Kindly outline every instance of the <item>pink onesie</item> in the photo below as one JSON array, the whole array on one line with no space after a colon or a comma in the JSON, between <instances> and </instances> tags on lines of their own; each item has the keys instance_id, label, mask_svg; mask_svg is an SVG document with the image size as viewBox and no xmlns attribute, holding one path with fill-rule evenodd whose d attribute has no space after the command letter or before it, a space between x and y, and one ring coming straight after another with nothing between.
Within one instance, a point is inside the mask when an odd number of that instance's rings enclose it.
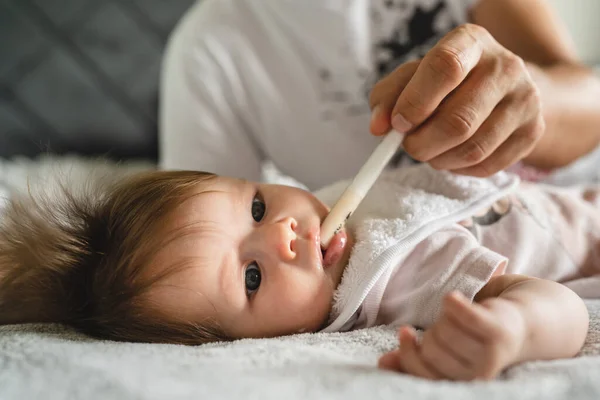
<instances>
[{"instance_id":1,"label":"pink onesie","mask_svg":"<svg viewBox=\"0 0 600 400\"><path fill-rule=\"evenodd\" d=\"M600 188L563 189L524 183L513 193L464 221L441 228L421 241L398 260L393 269L379 278L367 295L346 329L357 329L382 324L395 326L408 324L422 328L430 326L439 316L441 301L444 295L454 290L459 290L471 299L492 276L505 273L520 274L552 280L566 284L583 297L600 297Z\"/></svg>"}]
</instances>

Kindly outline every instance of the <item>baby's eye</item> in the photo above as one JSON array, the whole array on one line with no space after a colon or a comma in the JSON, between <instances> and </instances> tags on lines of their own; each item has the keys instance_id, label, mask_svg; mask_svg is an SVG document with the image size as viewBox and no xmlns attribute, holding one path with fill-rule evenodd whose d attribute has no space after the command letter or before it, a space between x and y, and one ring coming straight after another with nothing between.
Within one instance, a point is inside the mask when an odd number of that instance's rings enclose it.
<instances>
[{"instance_id":1,"label":"baby's eye","mask_svg":"<svg viewBox=\"0 0 600 400\"><path fill-rule=\"evenodd\" d=\"M258 193L253 199L251 209L251 213L253 218L256 222L260 222L263 218L265 214L266 210L266 206L264 202Z\"/></svg>"},{"instance_id":2,"label":"baby's eye","mask_svg":"<svg viewBox=\"0 0 600 400\"><path fill-rule=\"evenodd\" d=\"M245 282L246 292L248 296L252 295L256 291L257 291L260 285L261 281L261 273L259 268L256 262L252 262L246 267L245 274Z\"/></svg>"}]
</instances>

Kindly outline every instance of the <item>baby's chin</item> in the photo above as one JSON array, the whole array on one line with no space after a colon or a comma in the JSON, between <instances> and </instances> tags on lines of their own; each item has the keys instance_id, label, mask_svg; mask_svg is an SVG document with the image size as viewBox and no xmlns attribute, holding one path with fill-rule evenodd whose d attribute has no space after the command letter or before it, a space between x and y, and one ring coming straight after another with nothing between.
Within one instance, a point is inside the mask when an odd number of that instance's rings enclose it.
<instances>
[{"instance_id":1,"label":"baby's chin","mask_svg":"<svg viewBox=\"0 0 600 400\"><path fill-rule=\"evenodd\" d=\"M261 338L270 338L284 336L288 336L297 334L312 333L316 333L324 329L329 325L330 321L330 312L328 312L325 318L320 321L308 323L300 327L294 328L295 329L284 330L277 332L272 332L265 335L248 336L248 337Z\"/></svg>"},{"instance_id":2,"label":"baby's chin","mask_svg":"<svg viewBox=\"0 0 600 400\"><path fill-rule=\"evenodd\" d=\"M292 332L287 333L289 334L308 333L315 333L321 331L329 325L331 313L333 308L334 292L330 292L329 295L329 300L326 305L323 303L317 302L317 304L314 304L312 310L315 318L310 321L308 321L299 328L296 329Z\"/></svg>"},{"instance_id":3,"label":"baby's chin","mask_svg":"<svg viewBox=\"0 0 600 400\"><path fill-rule=\"evenodd\" d=\"M308 327L303 327L298 329L293 332L289 332L288 335L296 334L309 333L316 333L321 331L327 327L330 323L331 310L331 306L329 311L324 319L316 327L312 326Z\"/></svg>"},{"instance_id":4,"label":"baby's chin","mask_svg":"<svg viewBox=\"0 0 600 400\"><path fill-rule=\"evenodd\" d=\"M331 315L333 307L335 293L342 280L343 274L348 264L353 247L355 243L353 232L348 228L346 232L347 236L347 243L345 248L343 257L333 266L329 267L330 271L329 272L332 285L330 295L327 312L325 317L318 326L310 330L305 330L302 332L319 332L326 328L331 322ZM295 333L301 333L300 331Z\"/></svg>"}]
</instances>

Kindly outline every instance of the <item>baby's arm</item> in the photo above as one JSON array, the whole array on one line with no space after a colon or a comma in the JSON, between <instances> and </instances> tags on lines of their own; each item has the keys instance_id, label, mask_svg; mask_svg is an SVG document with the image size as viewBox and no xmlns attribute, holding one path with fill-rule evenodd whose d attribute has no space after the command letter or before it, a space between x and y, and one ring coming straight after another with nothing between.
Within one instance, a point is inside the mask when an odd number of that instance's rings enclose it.
<instances>
[{"instance_id":1,"label":"baby's arm","mask_svg":"<svg viewBox=\"0 0 600 400\"><path fill-rule=\"evenodd\" d=\"M564 285L551 281L515 275L507 275L494 278L479 292L474 300L486 307L492 309L502 302L515 307L523 318L526 336L521 350L515 362L562 358L575 356L582 347L588 331L589 315L586 307L582 299Z\"/></svg>"},{"instance_id":2,"label":"baby's arm","mask_svg":"<svg viewBox=\"0 0 600 400\"><path fill-rule=\"evenodd\" d=\"M524 361L572 357L580 350L586 337L589 319L585 304L576 294L564 286L554 282L515 275L503 275L492 278L475 297L475 303L471 303L458 293L452 293L445 298L443 311L439 319L424 333L422 341L418 344L413 328L402 328L400 332L400 349L384 355L380 361L380 366L431 379L451 379L455 380L492 379L508 366Z\"/></svg>"}]
</instances>

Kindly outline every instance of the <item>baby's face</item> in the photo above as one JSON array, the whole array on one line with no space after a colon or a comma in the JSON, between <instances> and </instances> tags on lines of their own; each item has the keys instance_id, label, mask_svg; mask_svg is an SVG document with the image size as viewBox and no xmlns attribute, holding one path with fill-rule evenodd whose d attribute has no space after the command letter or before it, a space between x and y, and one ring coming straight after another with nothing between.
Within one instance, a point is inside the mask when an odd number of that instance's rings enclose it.
<instances>
[{"instance_id":1,"label":"baby's face","mask_svg":"<svg viewBox=\"0 0 600 400\"><path fill-rule=\"evenodd\" d=\"M334 291L339 283L350 253L352 238L348 240L341 257L333 264L324 267L319 241L320 225L330 210L309 192L290 187L261 184L226 178L218 178L203 188L202 193L183 203L169 222L172 228L187 228L186 234L168 244L158 255L152 268L165 268L183 263L187 266L159 283L151 293L152 302L175 317L201 324L208 318L215 319L226 334L234 338L253 337L266 337L307 331L317 331L326 323L332 303Z\"/></svg>"}]
</instances>

